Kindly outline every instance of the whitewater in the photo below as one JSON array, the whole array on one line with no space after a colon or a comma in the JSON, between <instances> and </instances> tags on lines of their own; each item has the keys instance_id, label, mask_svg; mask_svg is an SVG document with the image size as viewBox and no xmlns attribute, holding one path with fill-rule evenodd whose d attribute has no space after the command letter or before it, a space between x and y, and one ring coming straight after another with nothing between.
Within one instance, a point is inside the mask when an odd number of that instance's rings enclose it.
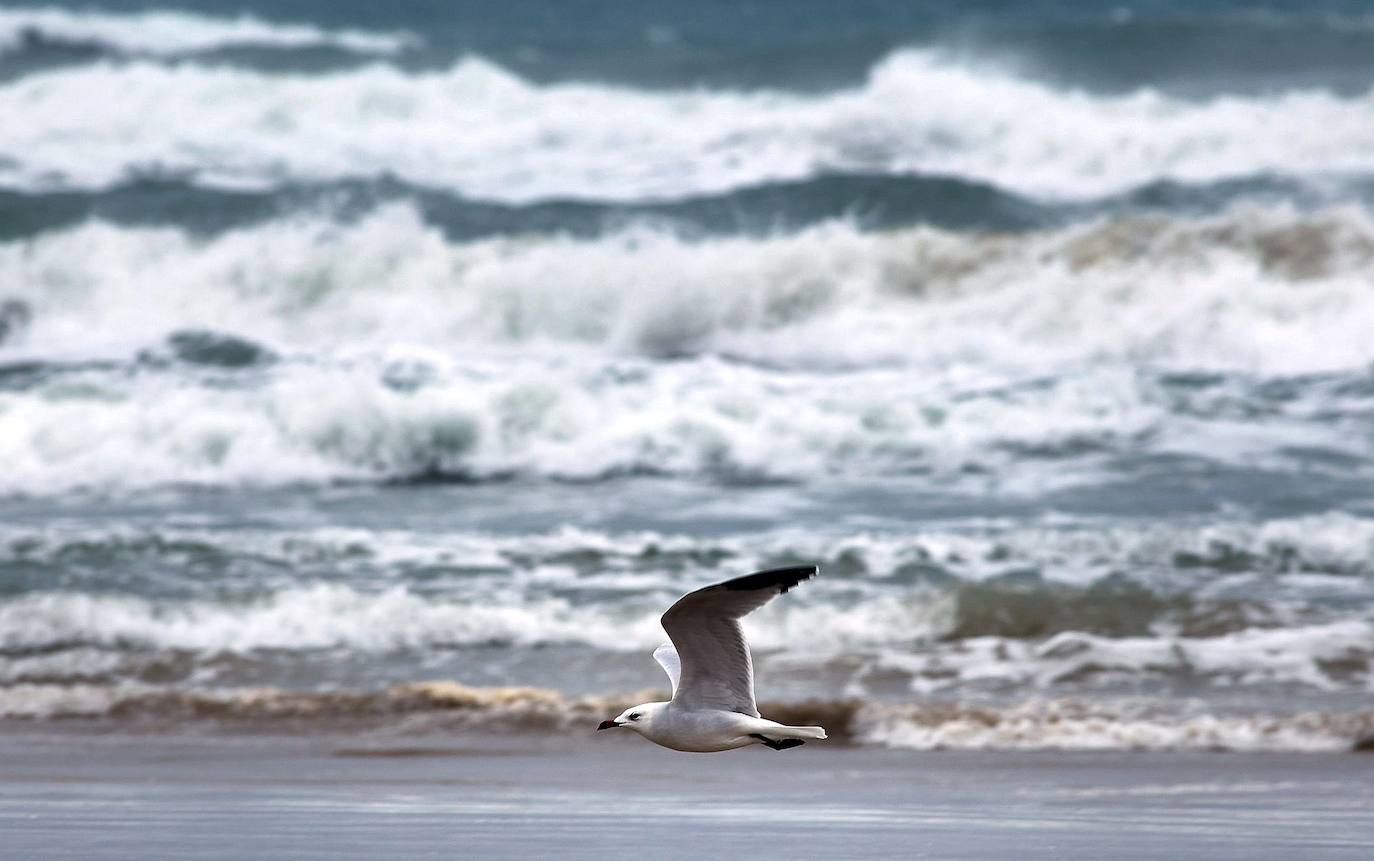
<instances>
[{"instance_id":1,"label":"whitewater","mask_svg":"<svg viewBox=\"0 0 1374 861\"><path fill-rule=\"evenodd\" d=\"M1373 729L1374 377L1374 123L1374 31L1356 15L1142 7L1123 17L1075 7L972 17L959 28L924 4L835 21L831 12L728 29L632 9L535 39L514 12L335 7L301 1L286 8L21 6L0 11L0 721L170 729L221 726L433 732L568 731L649 697L661 681L642 655L660 641L656 612L689 587L768 567L821 564L814 588L749 619L770 714L803 707L848 743L908 748L1338 750ZM1191 46L1222 39L1236 50L1202 57Z\"/></svg>"},{"instance_id":2,"label":"whitewater","mask_svg":"<svg viewBox=\"0 0 1374 861\"><path fill-rule=\"evenodd\" d=\"M102 60L88 66L39 72L0 85L0 114L26 117L0 131L0 182L25 189L100 188L139 176L185 176L207 185L239 188L356 177L394 177L480 199L519 203L558 198L626 200L663 199L836 173L955 176L1051 199L1098 197L1158 180L1197 182L1272 173L1322 179L1370 171L1374 134L1365 120L1374 95L1337 96L1320 90L1190 101L1146 91L1116 97L1059 90L917 51L900 51L880 61L857 89L811 96L772 91L638 92L624 87L571 83L536 85L480 58L465 59L444 71L411 73L383 64L324 75L267 74L238 68ZM144 116L176 116L176 123L146 123ZM109 90L122 94L117 102L92 96Z\"/></svg>"}]
</instances>

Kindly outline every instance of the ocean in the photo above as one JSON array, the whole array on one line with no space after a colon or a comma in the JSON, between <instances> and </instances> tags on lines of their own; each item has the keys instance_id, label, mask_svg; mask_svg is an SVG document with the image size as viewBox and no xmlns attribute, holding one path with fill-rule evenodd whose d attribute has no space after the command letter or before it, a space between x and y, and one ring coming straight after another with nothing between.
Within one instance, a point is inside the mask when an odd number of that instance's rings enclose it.
<instances>
[{"instance_id":1,"label":"ocean","mask_svg":"<svg viewBox=\"0 0 1374 861\"><path fill-rule=\"evenodd\" d=\"M36 727L577 734L667 685L648 653L664 639L657 615L683 591L769 566L818 563L823 574L748 619L765 714L810 717L853 745L914 749L1342 751L1374 731L1374 15L1358 2L793 2L421 2L172 0L0 6L0 723Z\"/></svg>"}]
</instances>

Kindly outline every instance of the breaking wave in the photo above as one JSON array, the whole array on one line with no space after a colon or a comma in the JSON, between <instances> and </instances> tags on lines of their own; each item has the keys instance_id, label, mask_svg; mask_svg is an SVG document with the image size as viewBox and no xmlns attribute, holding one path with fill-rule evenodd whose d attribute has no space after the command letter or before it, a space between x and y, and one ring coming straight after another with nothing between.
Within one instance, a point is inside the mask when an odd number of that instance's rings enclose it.
<instances>
[{"instance_id":1,"label":"breaking wave","mask_svg":"<svg viewBox=\"0 0 1374 861\"><path fill-rule=\"evenodd\" d=\"M171 484L248 485L516 475L582 479L641 472L791 479L834 474L919 473L956 481L996 472L1007 489L1071 485L1125 454L1200 456L1246 468L1355 470L1370 457L1368 436L1349 431L1367 408L1374 310L1365 275L1374 254L1374 226L1363 211L1341 208L1312 213L1240 209L1207 219L1125 216L1079 226L1013 234L965 234L926 227L869 233L838 221L783 236L691 238L641 225L593 238L543 236L452 242L403 203L348 221L303 215L200 239L180 230L86 225L0 245L0 357L0 409L13 432L0 437L0 494L51 493L76 488L115 490Z\"/></svg>"},{"instance_id":2,"label":"breaking wave","mask_svg":"<svg viewBox=\"0 0 1374 861\"><path fill-rule=\"evenodd\" d=\"M1152 713L1146 708L1066 700L1032 701L1006 708L953 705L880 706L858 712L856 735L862 742L890 747L925 750L966 749L1158 750L1305 751L1350 750L1374 728L1374 711L1325 712L1315 711L1292 715L1248 715Z\"/></svg>"},{"instance_id":3,"label":"breaking wave","mask_svg":"<svg viewBox=\"0 0 1374 861\"><path fill-rule=\"evenodd\" d=\"M949 703L899 704L854 700L761 703L760 711L784 723L825 725L834 742L925 750L976 749L1327 751L1349 749L1374 729L1374 711L1307 712L1294 714L1241 714L1177 713L1179 704L1126 701L1107 703L1057 699L1028 701L1004 707ZM155 726L203 724L227 730L304 732L388 728L394 733L462 732L500 734L527 732L588 733L597 722L636 703L665 696L663 691L570 697L551 690L527 688L473 688L450 682L421 682L396 685L380 691L296 692L268 689L176 692L92 687L19 686L0 689L0 719L94 719Z\"/></svg>"},{"instance_id":4,"label":"breaking wave","mask_svg":"<svg viewBox=\"0 0 1374 861\"><path fill-rule=\"evenodd\" d=\"M854 686L902 681L916 691L1074 687L1109 688L1115 685L1292 686L1328 691L1363 689L1374 676L1374 621L1354 621L1236 630L1211 636L1151 635L1103 637L1073 629L1047 638L1033 636L1055 628L1053 619L1006 637L956 629L958 596L919 590L911 596L875 595L848 606L805 605L772 613L750 627L755 646L765 651L796 642L802 632L813 632L807 654L792 654L780 663L783 674L826 671L844 676ZM65 593L32 593L0 604L4 632L0 648L21 661L5 667L4 677L119 671L98 655L111 651L189 652L194 664L233 654L340 649L356 654L575 644L612 652L649 651L663 638L657 619L672 590L645 591L607 607L575 605L566 598L525 597L519 604L489 596L429 599L400 588L377 594L322 585L283 591L242 606ZM79 653L77 666L41 654L84 648L96 648L96 653ZM1068 624L1094 623L1090 611ZM1148 617L1134 623L1148 628Z\"/></svg>"},{"instance_id":5,"label":"breaking wave","mask_svg":"<svg viewBox=\"0 0 1374 861\"><path fill-rule=\"evenodd\" d=\"M6 469L0 477L0 495L42 496L73 491L115 494L166 486L263 487L347 482L496 481L514 477L585 481L631 475L686 476L749 483L844 476L923 475L936 486L982 488L991 482L1008 495L1034 495L1109 480L1135 457L1195 458L1236 469L1300 470L1312 478L1353 479L1368 472L1370 442L1344 435L1339 425L1305 428L1300 420L1311 411L1356 415L1363 397L1346 404L1318 389L1309 399L1275 405L1268 391L1236 397L1273 410L1266 419L1249 426L1228 412L1236 403L1223 392L1183 400L1184 407L1200 404L1203 415L1173 415L1155 400L1173 394L1167 384L1109 369L1050 384L1019 383L1005 388L937 386L897 371L791 378L714 360L654 367L593 364L583 368L550 368L537 362L496 375L472 370L445 376L431 354L403 353L381 368L267 370L255 389L146 374L129 380L14 367L14 376L40 380L20 393L0 393L9 433L0 438Z\"/></svg>"},{"instance_id":6,"label":"breaking wave","mask_svg":"<svg viewBox=\"0 0 1374 861\"><path fill-rule=\"evenodd\" d=\"M1374 227L1362 209L1332 209L1313 214L1243 209L1200 221L1128 215L1077 227L1010 235L913 228L869 233L838 221L784 236L691 239L663 229L631 227L596 238L513 238L455 244L420 218L414 207L396 203L351 223L304 215L203 239L176 229L120 228L98 223L0 245L7 301L26 304L30 339L48 357L141 350L176 330L226 331L276 347L299 345L317 353L341 341L353 348L412 345L453 352L518 346L535 355L541 346L569 343L657 359L718 353L766 363L838 367L906 360L945 365L976 363L1017 367L1066 361L1123 360L1285 374L1358 367L1374 357L1367 337L1374 311L1362 278L1374 255ZM4 346L22 345L22 332L14 332Z\"/></svg>"},{"instance_id":7,"label":"breaking wave","mask_svg":"<svg viewBox=\"0 0 1374 861\"><path fill-rule=\"evenodd\" d=\"M783 236L689 238L665 229L630 227L592 238L548 236L452 242L408 205L398 202L349 222L303 214L203 239L177 229L128 228L96 223L0 244L0 270L9 300L28 306L28 338L50 358L139 350L178 330L226 331L283 350L290 344L319 353L343 341L353 350L408 345L447 351L518 347L537 355L541 344L581 344L623 355L669 358L715 353L776 365L840 367L908 360L944 365L1036 366L1049 362L1118 360L1273 373L1300 373L1359 367L1374 358L1366 333L1374 324L1374 305L1362 280L1374 253L1374 225L1362 210L1339 208L1311 214L1242 208L1205 220L1125 215L1081 226L1017 234L959 233L925 227L870 233L838 221ZM3 343L22 347L21 331Z\"/></svg>"},{"instance_id":8,"label":"breaking wave","mask_svg":"<svg viewBox=\"0 0 1374 861\"><path fill-rule=\"evenodd\" d=\"M374 613L373 623L439 614L499 615L502 602L480 601L504 594L507 604L543 592L550 618L531 619L524 630L513 615L504 631L491 628L453 642L493 639L548 644L566 638L609 649L638 649L654 643L653 636L620 644L612 628L700 580L805 561L819 563L828 575L770 618L778 640L805 623L782 620L808 606L813 592L822 607L855 612L856 644L988 636L1043 637L1066 631L1135 637L1157 628L1195 638L1241 632L1292 617L1296 605L1351 608L1374 573L1374 519L1333 513L1265 521L1175 522L1113 526L1090 520L1041 525L926 526L913 533L789 529L714 537L562 528L546 533L425 532L406 529L219 530L164 526L102 530L74 524L0 529L0 572L18 593L5 598L7 648L39 651L71 640L181 648L308 648L362 640L343 632L354 629L374 637L375 648L416 645L428 638L424 625L331 623L320 608ZM885 625L865 599L885 597L890 589L927 608L924 624L915 615L895 616ZM80 584L83 571L117 578L123 594L53 592ZM579 616L574 624L556 624L553 614L592 612L585 602L607 611L607 629ZM424 591L376 585L424 571ZM86 623L103 601L114 609L109 626ZM204 582L219 583L216 601L203 600ZM317 633L299 636L308 621Z\"/></svg>"},{"instance_id":9,"label":"breaking wave","mask_svg":"<svg viewBox=\"0 0 1374 861\"><path fill-rule=\"evenodd\" d=\"M583 531L507 536L332 528L290 532L198 528L94 531L75 522L3 528L0 544L0 717L13 720L89 720L155 728L208 726L236 731L584 732L609 714L663 693L602 694L662 681L646 655L662 638L657 616L674 595L704 581L801 558L819 562L827 575L750 617L747 626L776 720L828 726L833 736L853 743L924 749L1339 750L1374 731L1374 713L1357 706L1374 681L1374 625L1367 594L1374 526L1369 518L1330 514L1258 523L1014 526L993 523L912 534L830 534L809 530L713 537ZM583 692L521 687L477 688L451 682L393 683L418 668L439 677L485 678L496 684L577 676ZM1303 709L1262 710L1254 702L1290 691ZM818 681L845 698L812 701Z\"/></svg>"},{"instance_id":10,"label":"breaking wave","mask_svg":"<svg viewBox=\"0 0 1374 861\"><path fill-rule=\"evenodd\" d=\"M128 13L71 10L55 7L0 9L0 56L40 42L51 45L96 46L126 54L169 57L243 46L295 49L314 47L332 47L365 54L393 54L417 43L419 38L411 34L366 32L354 30L326 30L310 24L271 23L245 13L233 18L205 16L183 11L157 10Z\"/></svg>"},{"instance_id":11,"label":"breaking wave","mask_svg":"<svg viewBox=\"0 0 1374 861\"><path fill-rule=\"evenodd\" d=\"M762 664L780 685L822 677L859 692L897 688L918 692L1048 689L1295 687L1319 692L1361 691L1374 681L1374 623L1364 591L1374 530L1367 519L1329 515L1257 524L1102 529L1097 527L935 532L914 536L830 535L808 531L703 539L646 534L614 535L567 530L544 536L428 535L327 530L314 534L240 534L228 539L197 531L110 535L13 532L0 543L4 588L19 590L0 601L0 684L165 679L232 681L246 660L257 679L335 654L439 657L480 651L537 656L553 645L572 662L578 649L610 659L646 654L663 639L657 616L673 597L703 581L800 559L821 563L828 575L791 601L762 610L748 625ZM121 591L78 591L88 570ZM217 583L213 598L204 594L205 581Z\"/></svg>"},{"instance_id":12,"label":"breaking wave","mask_svg":"<svg viewBox=\"0 0 1374 861\"><path fill-rule=\"evenodd\" d=\"M0 183L37 189L105 187L144 175L185 176L207 185L244 187L388 176L477 198L520 203L556 198L628 200L667 199L837 173L949 175L1051 200L1119 193L1157 181L1201 182L1258 175L1325 177L1374 171L1374 131L1364 119L1374 105L1370 93L1347 97L1316 89L1190 101L1143 89L1126 95L1096 95L1021 79L994 68L971 68L924 51L903 50L878 62L861 87L816 95L764 90L654 92L601 84L534 84L480 58L466 58L445 71L412 73L382 64L322 75L294 75L144 62L104 62L37 73L0 85L0 115L25 117L0 129ZM244 22L215 24L201 40L234 38L236 27L265 38L363 42L371 50L394 50L397 38L332 34ZM177 116L175 124L142 122L152 113ZM95 94L120 92L116 103Z\"/></svg>"}]
</instances>

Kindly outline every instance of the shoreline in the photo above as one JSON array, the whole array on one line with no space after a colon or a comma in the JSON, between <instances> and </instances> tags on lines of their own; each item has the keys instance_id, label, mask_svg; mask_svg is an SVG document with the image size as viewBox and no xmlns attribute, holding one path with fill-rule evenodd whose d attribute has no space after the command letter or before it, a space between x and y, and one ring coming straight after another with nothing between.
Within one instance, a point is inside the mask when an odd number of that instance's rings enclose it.
<instances>
[{"instance_id":1,"label":"shoreline","mask_svg":"<svg viewBox=\"0 0 1374 861\"><path fill-rule=\"evenodd\" d=\"M761 710L771 718L790 725L823 725L835 741L866 748L912 750L1064 751L1341 752L1367 750L1374 736L1374 712L1366 704L1332 698L1323 703L1234 702L1137 696L1032 696L1018 699L894 700L848 697L761 701ZM9 727L143 736L158 733L222 735L365 735L370 734L488 736L539 734L571 739L631 705L668 698L667 691L652 689L599 694L574 694L547 688L517 686L481 687L445 680L405 682L374 689L294 690L267 687L123 689L109 686L15 685L0 692L0 732Z\"/></svg>"}]
</instances>

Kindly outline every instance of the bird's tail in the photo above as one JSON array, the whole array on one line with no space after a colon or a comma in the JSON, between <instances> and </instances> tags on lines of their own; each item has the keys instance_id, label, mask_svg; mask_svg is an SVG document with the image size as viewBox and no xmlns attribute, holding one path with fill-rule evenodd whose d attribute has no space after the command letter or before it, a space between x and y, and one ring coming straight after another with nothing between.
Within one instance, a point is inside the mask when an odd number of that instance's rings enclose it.
<instances>
[{"instance_id":1,"label":"bird's tail","mask_svg":"<svg viewBox=\"0 0 1374 861\"><path fill-rule=\"evenodd\" d=\"M776 738L791 738L809 740L823 740L827 738L825 728L818 726L786 726L781 724L768 728L765 732L768 736Z\"/></svg>"}]
</instances>

